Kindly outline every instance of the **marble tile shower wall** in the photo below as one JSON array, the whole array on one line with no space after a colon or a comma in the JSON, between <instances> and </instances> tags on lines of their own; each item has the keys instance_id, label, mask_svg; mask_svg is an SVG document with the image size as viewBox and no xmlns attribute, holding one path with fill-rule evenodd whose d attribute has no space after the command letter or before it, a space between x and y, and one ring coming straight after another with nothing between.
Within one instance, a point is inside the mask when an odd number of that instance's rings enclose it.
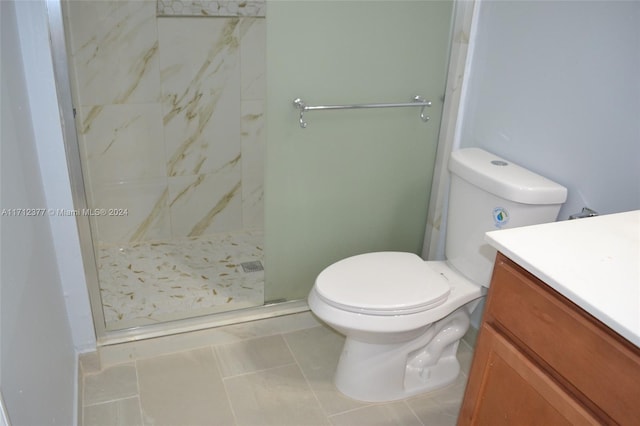
<instances>
[{"instance_id":1,"label":"marble tile shower wall","mask_svg":"<svg viewBox=\"0 0 640 426\"><path fill-rule=\"evenodd\" d=\"M94 228L100 243L118 243L198 236L247 229L261 229L263 213L263 125L265 89L265 19L258 16L243 16L247 8L229 6L231 2L181 1L174 0L88 1L69 0L65 5L77 117L88 199L91 207L127 209L126 216L94 216ZM183 6L197 4L212 12L214 4L225 3L224 15L236 10L236 16L193 17L193 10Z\"/></svg>"},{"instance_id":2,"label":"marble tile shower wall","mask_svg":"<svg viewBox=\"0 0 640 426\"><path fill-rule=\"evenodd\" d=\"M159 16L260 16L265 17L266 0L237 0L233 1L223 0L157 0L157 12Z\"/></svg>"}]
</instances>

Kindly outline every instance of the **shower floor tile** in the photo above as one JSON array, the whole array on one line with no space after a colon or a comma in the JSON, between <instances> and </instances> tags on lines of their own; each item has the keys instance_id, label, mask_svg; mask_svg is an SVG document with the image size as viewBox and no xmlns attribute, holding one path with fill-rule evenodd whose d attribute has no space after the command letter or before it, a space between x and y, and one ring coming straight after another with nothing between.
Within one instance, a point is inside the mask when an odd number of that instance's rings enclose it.
<instances>
[{"instance_id":1,"label":"shower floor tile","mask_svg":"<svg viewBox=\"0 0 640 426\"><path fill-rule=\"evenodd\" d=\"M98 268L100 287L106 326L110 330L120 329L264 305L264 271L257 268L242 268L242 263L263 261L263 232L254 231L174 240L132 243L128 245L100 245L98 252Z\"/></svg>"}]
</instances>

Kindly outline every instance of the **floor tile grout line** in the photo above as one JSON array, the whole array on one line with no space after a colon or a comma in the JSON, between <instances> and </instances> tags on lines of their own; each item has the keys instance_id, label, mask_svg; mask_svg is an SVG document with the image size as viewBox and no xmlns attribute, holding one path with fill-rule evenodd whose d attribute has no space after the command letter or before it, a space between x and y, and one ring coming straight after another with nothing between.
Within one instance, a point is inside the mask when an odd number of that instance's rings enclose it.
<instances>
[{"instance_id":1,"label":"floor tile grout line","mask_svg":"<svg viewBox=\"0 0 640 426\"><path fill-rule=\"evenodd\" d=\"M406 399L402 400L404 403L406 407L407 407L417 420L422 426L426 426L424 422L422 421L418 415L411 406L408 402L409 398Z\"/></svg>"},{"instance_id":2,"label":"floor tile grout line","mask_svg":"<svg viewBox=\"0 0 640 426\"><path fill-rule=\"evenodd\" d=\"M411 407L408 403L409 398L391 401L370 402L358 401L367 404L360 407L357 407L343 411L339 412L333 414L328 416L329 418L334 417L341 415L352 413L373 407L389 405L396 403L402 403L408 408L411 413L419 423L423 426L425 426L419 417Z\"/></svg>"},{"instance_id":3,"label":"floor tile grout line","mask_svg":"<svg viewBox=\"0 0 640 426\"><path fill-rule=\"evenodd\" d=\"M435 403L440 403L435 399L435 395L430 396L426 395L430 392L426 392L428 393L419 394L408 397L403 399L391 401L370 402L358 401L367 404L360 407L357 407L332 414L327 416L330 418L340 415L342 415L373 407L386 405L400 402L404 404L410 411L415 418L421 425L426 426L425 424L414 410L409 403L408 401L427 397L430 400ZM429 391L432 392L436 392L439 390Z\"/></svg>"},{"instance_id":4,"label":"floor tile grout line","mask_svg":"<svg viewBox=\"0 0 640 426\"><path fill-rule=\"evenodd\" d=\"M382 406L394 403L401 402L405 402L405 400L386 401L374 402L368 402L366 401L354 400L366 405L359 406L361 407L356 407L335 413L328 416L329 417L333 417L350 413L369 408L378 406Z\"/></svg>"},{"instance_id":5,"label":"floor tile grout line","mask_svg":"<svg viewBox=\"0 0 640 426\"><path fill-rule=\"evenodd\" d=\"M309 387L320 404L320 406L325 414L325 415L329 420L333 417L344 414L376 406L380 406L399 401L387 401L377 402L357 401L364 405L331 414L327 413L323 406L320 402L315 392L309 382L301 366L299 365L299 367ZM294 352L290 347L285 335L283 334L284 340L297 363L299 364L298 360ZM422 424L419 418L411 408L406 402L408 398L399 400L407 405L411 412L418 420ZM285 334L291 334L290 332ZM336 389L338 392L340 391Z\"/></svg>"},{"instance_id":6,"label":"floor tile grout line","mask_svg":"<svg viewBox=\"0 0 640 426\"><path fill-rule=\"evenodd\" d=\"M217 371L219 375L225 394L226 399L234 421L234 425L238 425L238 418L230 397L227 385L225 382L225 378L222 375L222 371L221 364L216 353L215 348L216 345L209 345L210 349L213 355Z\"/></svg>"},{"instance_id":7,"label":"floor tile grout line","mask_svg":"<svg viewBox=\"0 0 640 426\"><path fill-rule=\"evenodd\" d=\"M88 372L83 374L84 377L90 377L103 374L106 371L112 368L122 367L127 366L134 366L135 368L135 362L138 360L126 360L128 361L118 362L114 364L109 364L105 366L101 367L101 369L97 371L93 372ZM100 348L96 349L99 353L100 349Z\"/></svg>"},{"instance_id":8,"label":"floor tile grout line","mask_svg":"<svg viewBox=\"0 0 640 426\"><path fill-rule=\"evenodd\" d=\"M144 413L142 405L142 398L140 382L139 376L138 365L138 360L134 360L134 365L136 377L137 394L138 400L138 407L140 415L140 420L143 425L145 424Z\"/></svg>"},{"instance_id":9,"label":"floor tile grout line","mask_svg":"<svg viewBox=\"0 0 640 426\"><path fill-rule=\"evenodd\" d=\"M297 365L298 364L294 361L295 362L291 362L284 364L275 366L261 369L247 372L238 374L231 376L226 377L222 377L223 382L224 381L237 378L259 373L267 372L271 370L280 369L280 368L289 367L293 365Z\"/></svg>"},{"instance_id":10,"label":"floor tile grout line","mask_svg":"<svg viewBox=\"0 0 640 426\"><path fill-rule=\"evenodd\" d=\"M209 348L214 359L216 371L222 383L226 398L227 405L231 411L233 421L238 425L238 419L229 394L228 379L240 377L295 365L304 379L304 383L311 392L316 402L316 407L320 408L323 418L332 425L337 416L348 413L355 412L376 406L382 406L397 402L403 402L421 426L425 424L409 402L425 395L419 395L395 401L389 401L366 403L363 406L331 414L327 412L320 400L319 395L313 387L310 380L302 367L301 360L305 359L305 351L297 353L292 349L295 342L293 335L302 331L314 328L275 333L268 336L251 337L237 342L217 344L210 344L197 349ZM284 364L225 377L222 376L222 365L215 348L239 342L246 342L276 335L283 341L292 360ZM144 413L142 407L142 390L140 385L139 362L150 358L145 358L118 364L133 366L135 370L136 390L134 394L84 405L84 387L85 379L93 374L82 374L83 391L82 414L82 422L84 423L86 408L138 398L138 408L141 420L144 424ZM460 377L467 378L467 375L462 368ZM463 350L467 351L472 350L468 344ZM174 353L189 352L193 349L183 351L172 352Z\"/></svg>"},{"instance_id":11,"label":"floor tile grout line","mask_svg":"<svg viewBox=\"0 0 640 426\"><path fill-rule=\"evenodd\" d=\"M294 351L290 347L285 335L283 334L284 340L297 363L302 373L304 378L319 404L325 415L329 421L333 417L344 414L375 406L379 406L387 404L394 401L375 402L357 401L365 405L331 414L327 413L317 396L317 395L313 388L309 382L307 377L299 363L298 359L295 355ZM285 334L291 334L290 332ZM415 414L412 409L412 413ZM340 391L336 389L336 391Z\"/></svg>"},{"instance_id":12,"label":"floor tile grout line","mask_svg":"<svg viewBox=\"0 0 640 426\"><path fill-rule=\"evenodd\" d=\"M290 362L271 367L264 368L252 371L231 375L225 377L222 371L222 366L218 358L219 358L217 348L241 344L245 344L252 341L263 339L271 338L279 336L286 345L286 342L284 338L283 333L279 332L275 332L272 334L267 334L263 336L252 337L234 342L211 345L217 360L220 364L220 374L223 379L241 376L271 369L290 365L295 363L295 359L291 350L287 345L287 348L294 362Z\"/></svg>"},{"instance_id":13,"label":"floor tile grout line","mask_svg":"<svg viewBox=\"0 0 640 426\"><path fill-rule=\"evenodd\" d=\"M298 358L295 353L292 349L288 341L287 342L286 334L290 334L292 333L281 334L281 335L298 368L302 375L304 379L307 386L311 392L315 399L318 406L324 415L327 420L332 424L334 423L330 419L330 417L317 395L311 384L300 363Z\"/></svg>"},{"instance_id":14,"label":"floor tile grout line","mask_svg":"<svg viewBox=\"0 0 640 426\"><path fill-rule=\"evenodd\" d=\"M228 389L224 379L221 379L226 398L229 405L229 409L230 409L233 419L235 425L238 425L238 419L236 414L236 410L235 410L233 405L231 402L229 395Z\"/></svg>"},{"instance_id":15,"label":"floor tile grout line","mask_svg":"<svg viewBox=\"0 0 640 426\"><path fill-rule=\"evenodd\" d=\"M94 407L100 405L108 404L116 402L121 401L127 400L135 398L139 398L138 394L134 395L133 395L120 398L116 398L98 402L93 403L85 405L83 405L83 408Z\"/></svg>"}]
</instances>

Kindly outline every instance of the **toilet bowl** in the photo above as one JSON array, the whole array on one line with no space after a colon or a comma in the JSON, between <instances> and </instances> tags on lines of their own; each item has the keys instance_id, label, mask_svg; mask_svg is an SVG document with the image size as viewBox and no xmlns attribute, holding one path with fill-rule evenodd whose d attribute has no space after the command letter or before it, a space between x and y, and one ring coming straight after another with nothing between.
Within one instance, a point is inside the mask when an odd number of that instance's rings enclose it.
<instances>
[{"instance_id":1,"label":"toilet bowl","mask_svg":"<svg viewBox=\"0 0 640 426\"><path fill-rule=\"evenodd\" d=\"M336 387L344 394L355 399L374 402L400 399L444 386L454 381L459 374L460 366L456 357L458 343L469 327L469 316L485 289L473 283L455 271L444 261L425 262L415 254L396 252L379 252L360 255L345 259L330 266L319 275L308 299L311 310L323 321L347 337L335 378ZM340 276L349 277L348 291L342 285ZM354 303L349 299L361 293L360 302ZM353 276L358 270L367 271L359 276ZM384 304L391 297L393 302ZM322 294L331 294L330 299ZM397 280L404 275L405 280Z\"/></svg>"},{"instance_id":2,"label":"toilet bowl","mask_svg":"<svg viewBox=\"0 0 640 426\"><path fill-rule=\"evenodd\" d=\"M449 200L448 225L446 241L446 261L425 261L415 254L402 252L376 252L357 255L339 261L327 267L318 276L308 298L310 309L319 319L346 336L334 380L336 386L343 394L358 400L376 402L397 400L446 386L457 378L461 368L456 356L459 341L469 328L469 317L488 288L495 252L484 241L484 233L491 230L536 224L555 220L561 205L566 200L566 188L476 147L453 152L449 165L452 176Z\"/></svg>"}]
</instances>

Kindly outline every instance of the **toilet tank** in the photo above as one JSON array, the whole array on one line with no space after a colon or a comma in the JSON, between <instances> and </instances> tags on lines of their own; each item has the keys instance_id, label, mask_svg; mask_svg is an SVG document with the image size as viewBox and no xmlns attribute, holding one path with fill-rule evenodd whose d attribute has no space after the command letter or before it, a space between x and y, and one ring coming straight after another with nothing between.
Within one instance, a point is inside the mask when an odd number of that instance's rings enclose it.
<instances>
[{"instance_id":1,"label":"toilet tank","mask_svg":"<svg viewBox=\"0 0 640 426\"><path fill-rule=\"evenodd\" d=\"M452 152L449 164L451 178L445 248L447 261L456 269L472 281L488 288L491 277L496 251L484 241L484 234L489 231L537 224L555 221L561 206L565 202L567 195L566 188L548 179L492 154L479 148L467 148Z\"/></svg>"}]
</instances>

